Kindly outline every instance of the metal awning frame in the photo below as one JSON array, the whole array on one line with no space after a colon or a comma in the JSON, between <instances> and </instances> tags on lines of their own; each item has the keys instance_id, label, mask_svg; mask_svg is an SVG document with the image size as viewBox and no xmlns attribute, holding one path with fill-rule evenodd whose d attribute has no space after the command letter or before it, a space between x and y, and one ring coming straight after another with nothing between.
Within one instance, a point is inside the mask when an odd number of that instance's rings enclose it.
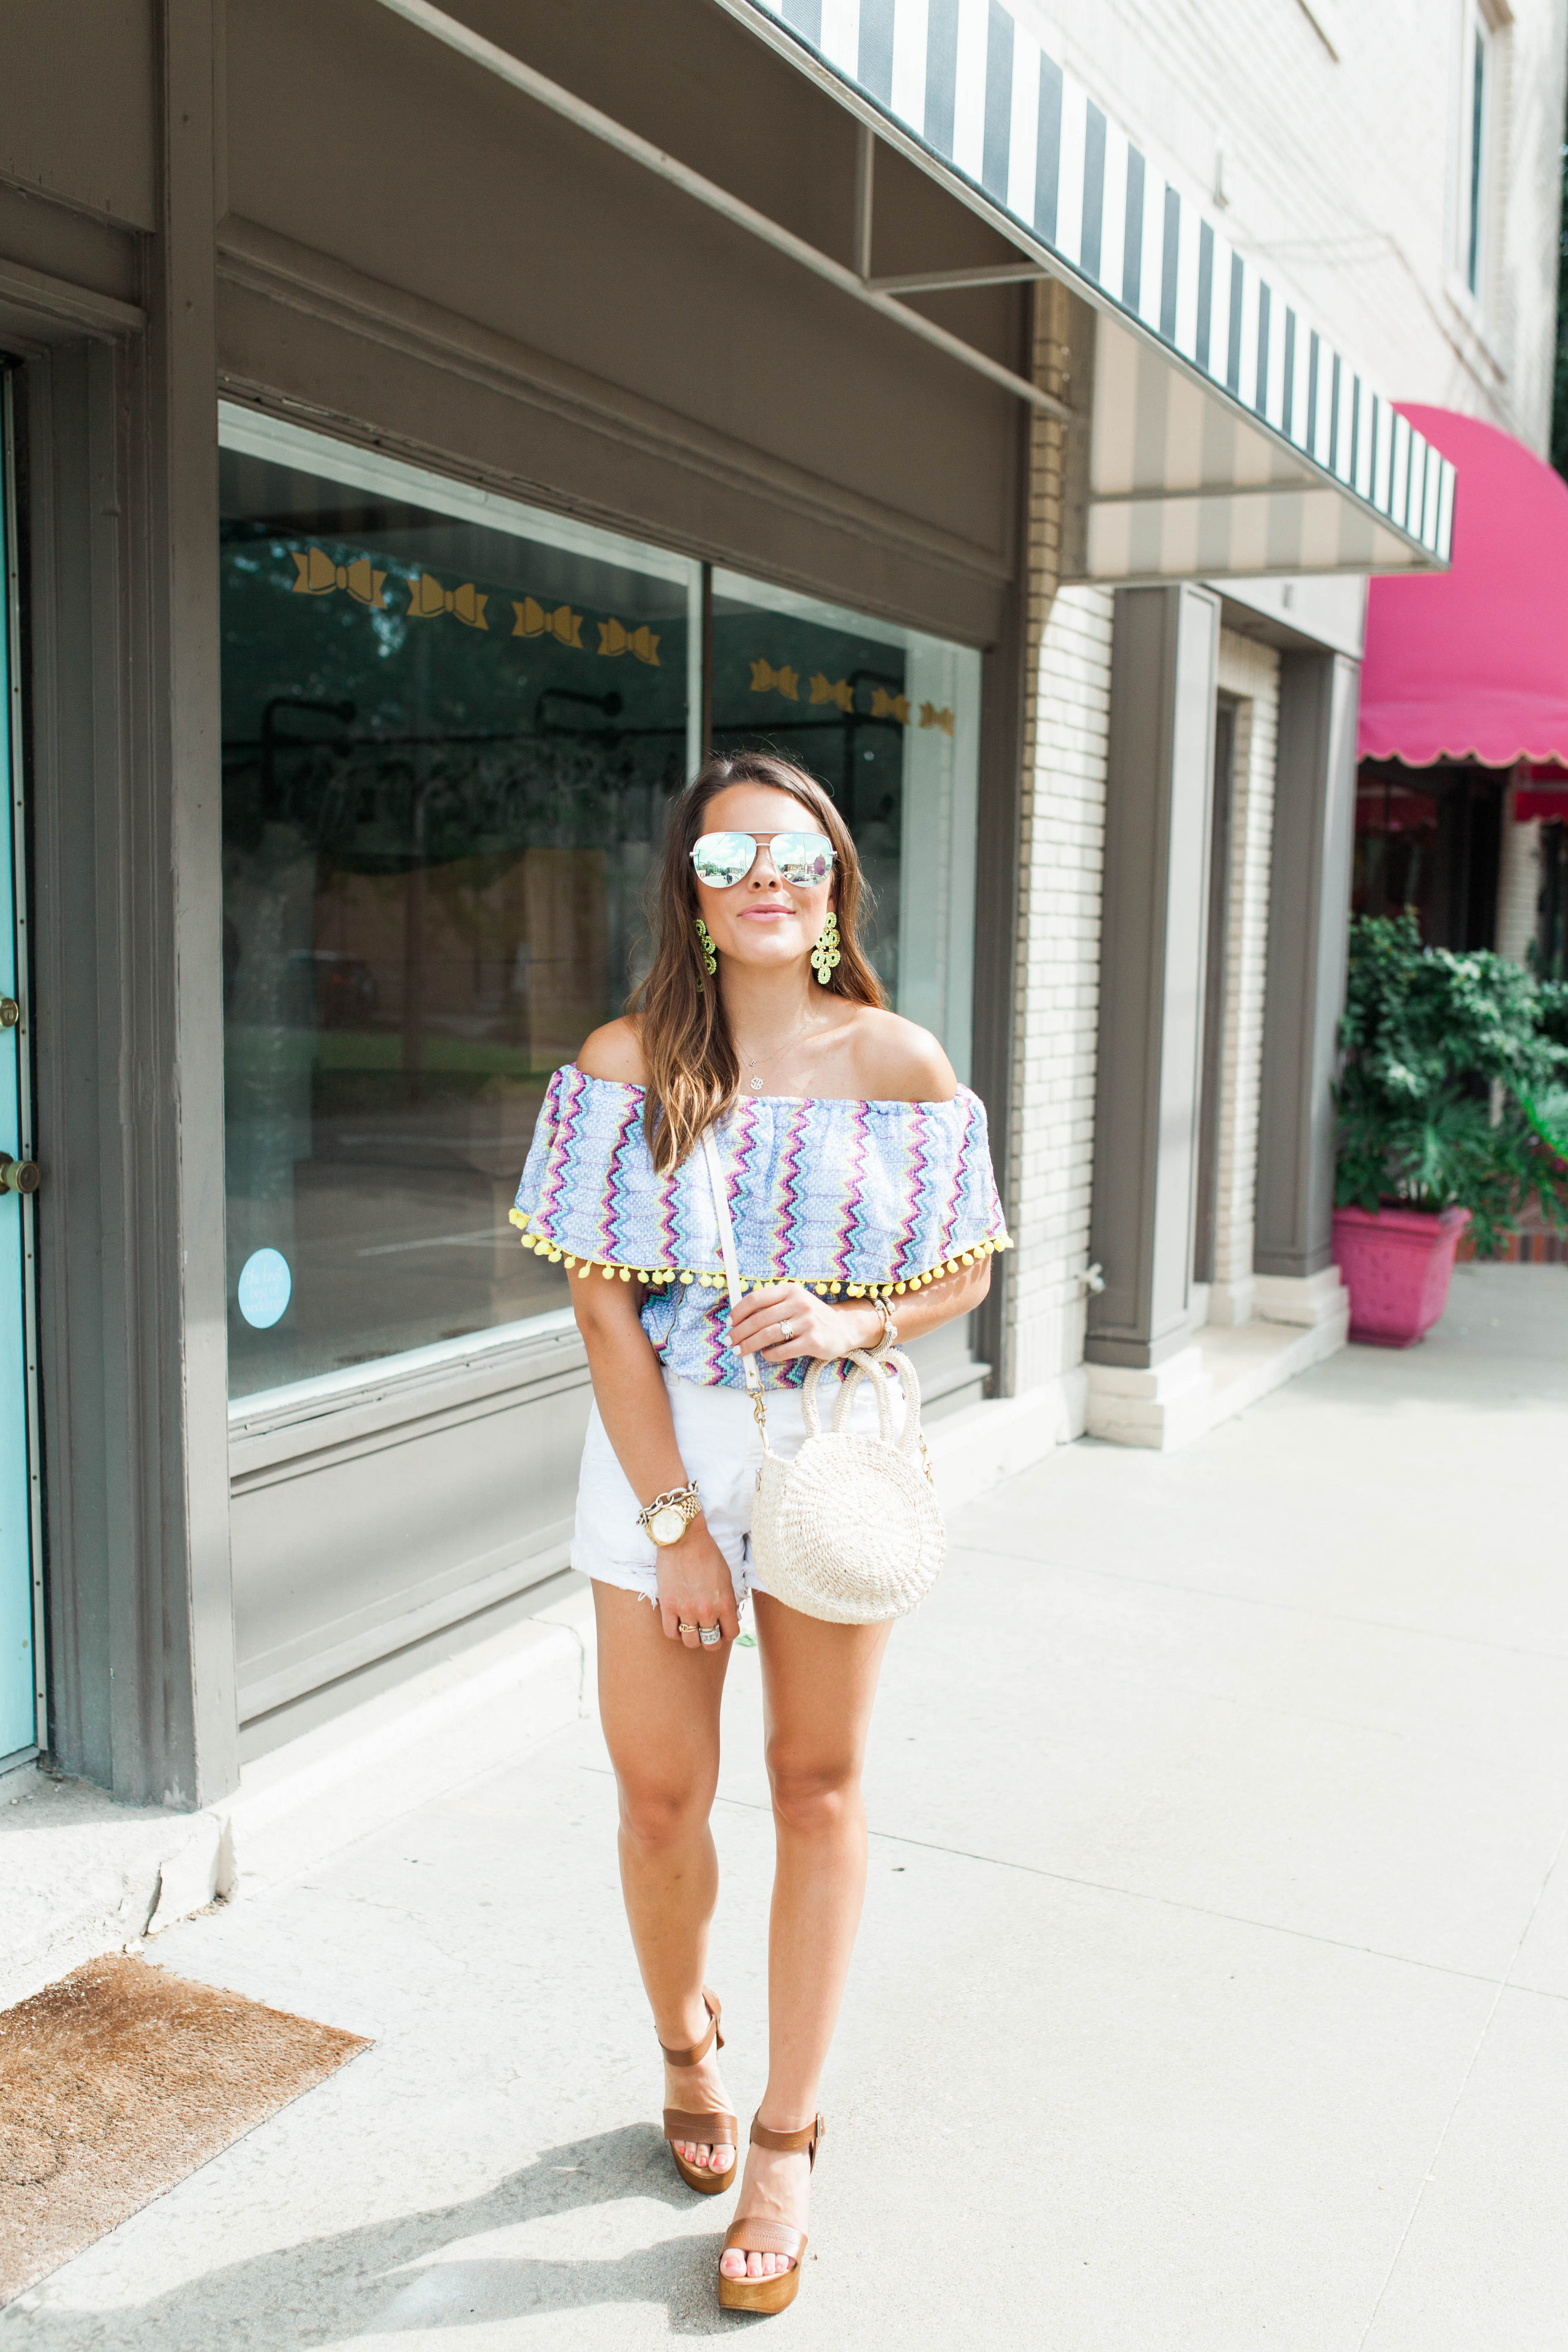
<instances>
[{"instance_id":1,"label":"metal awning frame","mask_svg":"<svg viewBox=\"0 0 1568 2352\"><path fill-rule=\"evenodd\" d=\"M1079 467L1090 530L1097 513L1140 509L1157 530L1163 515L1196 504L1213 517L1239 513L1258 499L1296 499L1301 512L1325 510L1330 499L1409 549L1419 568L1442 568L1443 559L1424 538L1381 511L1343 476L1295 444L1144 320L1030 232L1023 223L852 83L756 0L714 0L716 4L809 79L856 121L859 132L853 236L856 268L850 268L426 0L377 0L380 5L887 320L1086 439L1094 421L913 309L904 296L1056 279L1135 348L1141 370L1154 360L1269 450L1268 478L1184 485L1095 487L1081 457ZM1017 262L875 278L872 272L875 152L879 140L904 157L1019 252ZM1377 569L1374 555L1349 562L1330 556L1326 540L1316 560L1217 561L1207 572ZM1123 583L1139 574L1123 564L1106 575ZM1148 576L1167 576L1158 564Z\"/></svg>"},{"instance_id":2,"label":"metal awning frame","mask_svg":"<svg viewBox=\"0 0 1568 2352\"><path fill-rule=\"evenodd\" d=\"M1029 278L1054 279L1065 286L1094 312L1252 434L1266 433L1278 470L1268 482L1227 482L1202 488L1155 487L1087 491L1088 509L1202 498L1211 505L1290 490L1329 493L1379 530L1390 533L1417 559L1408 570L1446 570L1448 558L1440 551L1451 524L1452 482L1428 484L1439 546L1377 508L1344 477L1273 428L1224 383L1201 370L1159 331L1031 232L1021 220L823 57L811 43L772 13L773 0L713 0L716 5L813 82L867 131L899 152L1018 250L1021 263L967 272L933 272L876 281L869 274L869 242L857 246L867 285L899 293L931 292ZM1312 573L1375 570L1375 562L1320 562L1311 564ZM1402 419L1391 433L1391 463L1398 467ZM1243 566L1269 577L1290 565ZM1140 574L1117 572L1115 584L1128 584ZM862 150L862 185L870 181Z\"/></svg>"},{"instance_id":3,"label":"metal awning frame","mask_svg":"<svg viewBox=\"0 0 1568 2352\"><path fill-rule=\"evenodd\" d=\"M424 0L378 0L382 6L656 176L958 362L1066 425L1076 421L1066 404L899 300L894 281L880 283L843 265L648 141ZM1033 268L1008 273L1015 278L1050 274ZM862 138L862 158L873 151L869 127ZM869 201L864 215L863 245L869 250ZM862 186L869 192L870 173L862 162Z\"/></svg>"}]
</instances>

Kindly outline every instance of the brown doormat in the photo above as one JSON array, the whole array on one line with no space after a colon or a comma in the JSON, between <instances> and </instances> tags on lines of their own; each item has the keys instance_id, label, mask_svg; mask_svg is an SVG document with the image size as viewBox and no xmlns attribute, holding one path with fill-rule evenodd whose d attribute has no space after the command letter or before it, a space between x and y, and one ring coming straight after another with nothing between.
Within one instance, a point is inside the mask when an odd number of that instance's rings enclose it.
<instances>
[{"instance_id":1,"label":"brown doormat","mask_svg":"<svg viewBox=\"0 0 1568 2352\"><path fill-rule=\"evenodd\" d=\"M273 2010L127 1957L92 1961L0 2017L0 2305L52 2271L369 2045L363 2038Z\"/></svg>"}]
</instances>

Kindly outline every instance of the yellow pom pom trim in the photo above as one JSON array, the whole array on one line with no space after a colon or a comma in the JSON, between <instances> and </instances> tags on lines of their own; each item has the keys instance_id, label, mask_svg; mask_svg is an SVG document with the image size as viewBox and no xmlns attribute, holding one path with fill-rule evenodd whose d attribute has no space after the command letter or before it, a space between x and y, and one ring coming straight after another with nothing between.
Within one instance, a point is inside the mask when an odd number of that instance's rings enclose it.
<instances>
[{"instance_id":1,"label":"yellow pom pom trim","mask_svg":"<svg viewBox=\"0 0 1568 2352\"><path fill-rule=\"evenodd\" d=\"M559 1265L585 1278L596 1266L605 1279L636 1280L645 1286L695 1285L722 1293L727 1288L724 1273L671 1267L651 1268L609 1264L563 1249L548 1233L526 1231L531 1221L523 1212L509 1211L509 1222L518 1229L522 1245L551 1265ZM1009 1235L989 1236L929 1267L881 1282L848 1281L841 1277L801 1277L803 1287L818 1296L853 1299L903 1297L1015 1245ZM738 1276L738 1286L742 1295L771 1284L777 1277L770 1275Z\"/></svg>"}]
</instances>

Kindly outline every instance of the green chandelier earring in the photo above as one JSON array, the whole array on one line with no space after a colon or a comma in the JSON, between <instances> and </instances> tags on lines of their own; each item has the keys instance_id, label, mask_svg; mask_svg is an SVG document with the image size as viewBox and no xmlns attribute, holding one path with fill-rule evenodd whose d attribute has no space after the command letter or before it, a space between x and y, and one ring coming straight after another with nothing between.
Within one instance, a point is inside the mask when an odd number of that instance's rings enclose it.
<instances>
[{"instance_id":1,"label":"green chandelier earring","mask_svg":"<svg viewBox=\"0 0 1568 2352\"><path fill-rule=\"evenodd\" d=\"M695 929L698 945L699 959L704 971L710 976L716 972L716 963L714 943L703 919L699 916L695 919ZM706 984L699 975L698 987L700 992Z\"/></svg>"},{"instance_id":2,"label":"green chandelier earring","mask_svg":"<svg viewBox=\"0 0 1568 2352\"><path fill-rule=\"evenodd\" d=\"M841 962L841 941L834 911L830 909L822 930L810 954L810 964L819 984L826 987L830 982L831 972Z\"/></svg>"}]
</instances>

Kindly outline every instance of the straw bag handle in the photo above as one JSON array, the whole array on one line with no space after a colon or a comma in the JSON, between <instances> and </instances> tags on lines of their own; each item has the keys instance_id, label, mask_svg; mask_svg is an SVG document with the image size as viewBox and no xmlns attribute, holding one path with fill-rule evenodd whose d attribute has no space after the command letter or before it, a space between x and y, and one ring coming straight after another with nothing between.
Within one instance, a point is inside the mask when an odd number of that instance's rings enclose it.
<instances>
[{"instance_id":1,"label":"straw bag handle","mask_svg":"<svg viewBox=\"0 0 1568 2352\"><path fill-rule=\"evenodd\" d=\"M863 1377L871 1380L878 1409L879 1433L884 1441L893 1441L892 1403L883 1366L891 1366L897 1374L904 1402L904 1418L897 1441L900 1451L915 1463L924 1456L924 1442L921 1428L921 1390L914 1364L905 1353L884 1346L876 1351L850 1350L847 1360L852 1368L844 1378L835 1403L832 1425L835 1435L845 1429L855 1393ZM806 1390L811 1390L820 1366L814 1364L807 1378Z\"/></svg>"},{"instance_id":2,"label":"straw bag handle","mask_svg":"<svg viewBox=\"0 0 1568 2352\"><path fill-rule=\"evenodd\" d=\"M702 1142L710 1181L732 1317L739 1313L743 1300L726 1181L711 1127L703 1134ZM768 1453L763 1386L754 1353L743 1353L741 1358L746 1391L751 1399L754 1416L765 1451Z\"/></svg>"}]
</instances>

